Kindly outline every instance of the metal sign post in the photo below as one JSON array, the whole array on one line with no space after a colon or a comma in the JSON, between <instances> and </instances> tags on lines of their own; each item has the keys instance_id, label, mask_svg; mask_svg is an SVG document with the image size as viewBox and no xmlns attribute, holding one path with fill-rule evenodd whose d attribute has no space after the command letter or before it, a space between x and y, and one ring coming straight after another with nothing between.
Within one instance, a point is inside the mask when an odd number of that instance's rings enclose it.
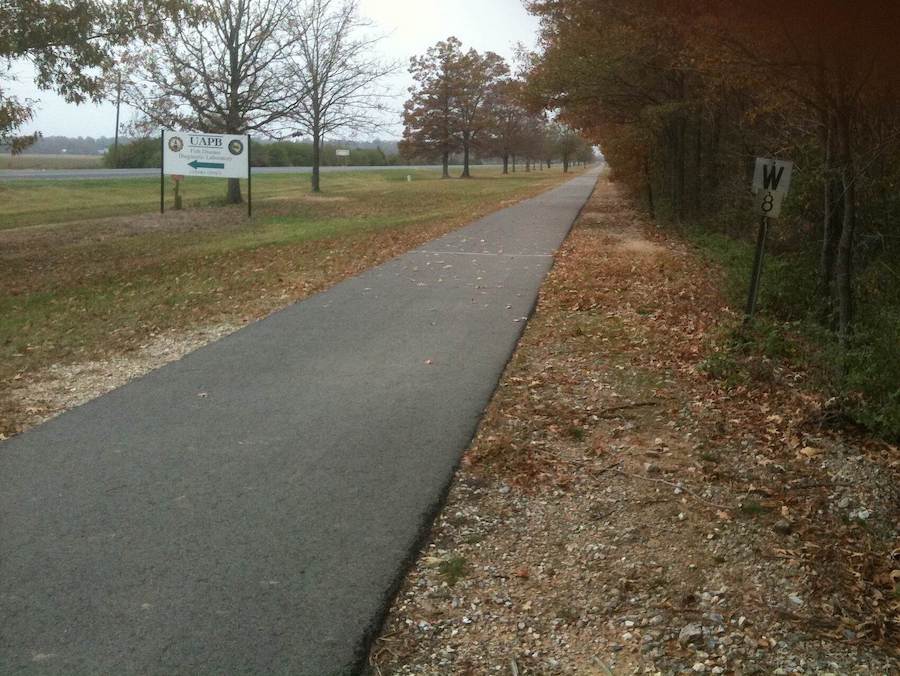
<instances>
[{"instance_id":1,"label":"metal sign post","mask_svg":"<svg viewBox=\"0 0 900 676\"><path fill-rule=\"evenodd\" d=\"M760 223L744 321L745 325L750 323L755 312L760 287L764 256L770 218L779 218L782 204L789 190L793 168L793 162L762 158L757 158L752 188L755 195L755 211L760 217Z\"/></svg>"},{"instance_id":2,"label":"metal sign post","mask_svg":"<svg viewBox=\"0 0 900 676\"><path fill-rule=\"evenodd\" d=\"M745 323L749 323L755 311L761 277L765 246L768 228L768 216L762 216L760 220L760 224L752 273L749 293L745 315Z\"/></svg>"},{"instance_id":3,"label":"metal sign post","mask_svg":"<svg viewBox=\"0 0 900 676\"><path fill-rule=\"evenodd\" d=\"M246 150L247 154L247 173L248 195L248 218L252 218L252 193L251 168L251 139L250 134L247 134L247 146Z\"/></svg>"},{"instance_id":4,"label":"metal sign post","mask_svg":"<svg viewBox=\"0 0 900 676\"><path fill-rule=\"evenodd\" d=\"M164 215L164 204L165 182L164 176L165 174L165 145L164 147L165 139L165 132L161 131L160 143L161 151L160 185L160 213Z\"/></svg>"}]
</instances>

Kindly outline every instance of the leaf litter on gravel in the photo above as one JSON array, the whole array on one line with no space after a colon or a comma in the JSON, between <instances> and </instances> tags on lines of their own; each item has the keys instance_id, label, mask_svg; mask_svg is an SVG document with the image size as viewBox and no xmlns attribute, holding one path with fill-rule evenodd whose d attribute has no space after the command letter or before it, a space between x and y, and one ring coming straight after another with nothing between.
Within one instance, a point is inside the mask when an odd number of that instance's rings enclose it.
<instances>
[{"instance_id":1,"label":"leaf litter on gravel","mask_svg":"<svg viewBox=\"0 0 900 676\"><path fill-rule=\"evenodd\" d=\"M900 638L897 449L875 440L810 425L826 402L805 386L805 373L787 361L774 364L757 379L733 388L704 372L703 363L717 348L717 337L739 321L720 294L721 275L681 241L644 222L615 186L602 180L545 281L536 310L488 408L420 558L407 575L370 654L370 671L379 674L466 674L517 673L897 673ZM427 560L465 559L467 574L451 586Z\"/></svg>"}]
</instances>

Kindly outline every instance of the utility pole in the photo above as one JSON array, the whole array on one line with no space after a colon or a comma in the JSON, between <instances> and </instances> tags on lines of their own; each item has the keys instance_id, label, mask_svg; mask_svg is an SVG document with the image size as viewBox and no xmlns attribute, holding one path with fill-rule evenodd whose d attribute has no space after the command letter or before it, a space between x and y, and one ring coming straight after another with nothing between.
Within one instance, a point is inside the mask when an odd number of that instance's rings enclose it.
<instances>
[{"instance_id":1,"label":"utility pole","mask_svg":"<svg viewBox=\"0 0 900 676\"><path fill-rule=\"evenodd\" d=\"M118 148L119 137L120 115L121 93L121 71L117 71L117 88L116 111L115 133L114 138L114 159L115 167L119 167Z\"/></svg>"}]
</instances>

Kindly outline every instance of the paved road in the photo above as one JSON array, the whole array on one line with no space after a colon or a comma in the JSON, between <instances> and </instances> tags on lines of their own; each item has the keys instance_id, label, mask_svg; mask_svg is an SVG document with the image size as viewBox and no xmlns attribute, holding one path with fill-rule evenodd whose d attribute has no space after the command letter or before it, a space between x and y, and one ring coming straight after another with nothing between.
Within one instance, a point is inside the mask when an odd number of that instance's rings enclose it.
<instances>
[{"instance_id":1,"label":"paved road","mask_svg":"<svg viewBox=\"0 0 900 676\"><path fill-rule=\"evenodd\" d=\"M554 253L593 188L597 172L590 172L536 198L496 213L288 308L0 445L0 673L111 674L283 673L324 676L357 670L406 563L425 533L529 315Z\"/></svg>"},{"instance_id":2,"label":"paved road","mask_svg":"<svg viewBox=\"0 0 900 676\"><path fill-rule=\"evenodd\" d=\"M0 170L0 181L35 180L87 180L159 177L159 168L154 169L79 169L57 170ZM401 170L409 170L424 169L439 170L441 165L428 165L426 166L366 166L344 167L329 166L320 168L323 173L381 171L394 169ZM311 174L311 167L253 167L253 174Z\"/></svg>"}]
</instances>

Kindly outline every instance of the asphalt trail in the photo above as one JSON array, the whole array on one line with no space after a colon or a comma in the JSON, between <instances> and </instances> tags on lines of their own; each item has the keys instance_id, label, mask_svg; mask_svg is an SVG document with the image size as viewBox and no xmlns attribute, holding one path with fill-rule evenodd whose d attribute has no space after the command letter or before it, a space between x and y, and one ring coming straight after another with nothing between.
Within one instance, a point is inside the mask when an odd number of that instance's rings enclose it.
<instances>
[{"instance_id":1,"label":"asphalt trail","mask_svg":"<svg viewBox=\"0 0 900 676\"><path fill-rule=\"evenodd\" d=\"M445 494L450 479L524 327L553 256L594 187L596 169L542 195L493 214L271 316L0 445L0 673L130 674L285 673L321 676L352 673L358 668L397 582Z\"/></svg>"}]
</instances>

